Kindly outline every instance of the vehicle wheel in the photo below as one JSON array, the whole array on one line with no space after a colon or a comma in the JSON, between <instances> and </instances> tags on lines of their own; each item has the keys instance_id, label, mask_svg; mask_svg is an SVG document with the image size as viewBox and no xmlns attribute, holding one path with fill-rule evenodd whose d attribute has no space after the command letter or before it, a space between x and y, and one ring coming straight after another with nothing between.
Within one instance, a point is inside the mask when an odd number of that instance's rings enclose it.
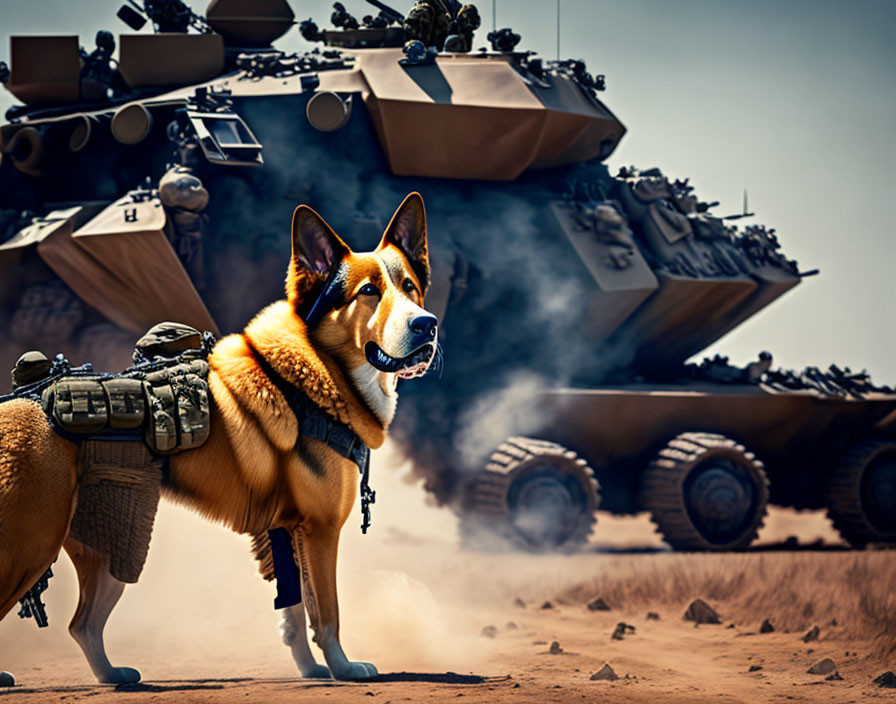
<instances>
[{"instance_id":1,"label":"vehicle wheel","mask_svg":"<svg viewBox=\"0 0 896 704\"><path fill-rule=\"evenodd\" d=\"M513 436L501 444L491 456L484 469L465 486L461 520L461 535L463 546L478 549L520 549L535 552L576 550L586 542L596 520L595 513L600 500L597 481L591 468L573 452L555 443Z\"/></svg>"},{"instance_id":2,"label":"vehicle wheel","mask_svg":"<svg viewBox=\"0 0 896 704\"><path fill-rule=\"evenodd\" d=\"M649 465L642 479L642 505L651 512L653 521L668 544L675 550L729 551L746 549L755 538L766 514L769 491L763 464L736 442L721 435L694 432L680 434L667 445Z\"/></svg>"},{"instance_id":3,"label":"vehicle wheel","mask_svg":"<svg viewBox=\"0 0 896 704\"><path fill-rule=\"evenodd\" d=\"M871 439L856 444L843 455L828 480L826 494L829 517L844 539L854 546L862 547L870 543L896 543L896 442L884 439Z\"/></svg>"}]
</instances>

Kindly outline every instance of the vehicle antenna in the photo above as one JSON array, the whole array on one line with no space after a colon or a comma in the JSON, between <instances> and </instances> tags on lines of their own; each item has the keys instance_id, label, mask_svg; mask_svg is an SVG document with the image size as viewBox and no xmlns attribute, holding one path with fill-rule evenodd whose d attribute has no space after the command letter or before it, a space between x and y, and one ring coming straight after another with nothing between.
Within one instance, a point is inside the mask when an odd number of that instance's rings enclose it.
<instances>
[{"instance_id":1,"label":"vehicle antenna","mask_svg":"<svg viewBox=\"0 0 896 704\"><path fill-rule=\"evenodd\" d=\"M557 54L556 58L559 62L560 58L560 16L561 10L560 8L561 0L556 0L556 9L557 13L556 24L557 40L556 38L557 50Z\"/></svg>"}]
</instances>

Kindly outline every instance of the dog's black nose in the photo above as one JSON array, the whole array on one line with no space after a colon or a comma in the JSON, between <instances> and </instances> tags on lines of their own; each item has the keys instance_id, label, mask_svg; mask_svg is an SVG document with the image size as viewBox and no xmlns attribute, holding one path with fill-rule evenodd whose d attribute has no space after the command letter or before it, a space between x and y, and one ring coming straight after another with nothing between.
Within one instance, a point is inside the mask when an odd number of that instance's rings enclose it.
<instances>
[{"instance_id":1,"label":"dog's black nose","mask_svg":"<svg viewBox=\"0 0 896 704\"><path fill-rule=\"evenodd\" d=\"M409 326L412 333L416 336L421 336L430 339L434 339L436 335L437 324L438 322L436 316L427 315L419 316L409 321Z\"/></svg>"}]
</instances>

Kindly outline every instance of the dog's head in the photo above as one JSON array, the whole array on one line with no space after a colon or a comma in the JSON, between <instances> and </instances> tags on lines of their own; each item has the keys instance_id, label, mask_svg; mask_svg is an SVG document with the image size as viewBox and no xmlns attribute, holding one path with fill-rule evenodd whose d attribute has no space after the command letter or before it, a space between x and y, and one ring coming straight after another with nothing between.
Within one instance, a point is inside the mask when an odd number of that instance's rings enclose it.
<instances>
[{"instance_id":1,"label":"dog's head","mask_svg":"<svg viewBox=\"0 0 896 704\"><path fill-rule=\"evenodd\" d=\"M310 338L325 349L354 376L374 370L385 373L381 382L385 394L394 389L396 377L411 378L424 375L433 360L437 345L437 318L423 309L424 297L430 280L424 204L419 193L410 193L396 211L378 247L372 252L357 253L352 251L314 210L303 205L295 210L292 223L292 257L287 278L287 298L308 326Z\"/></svg>"}]
</instances>

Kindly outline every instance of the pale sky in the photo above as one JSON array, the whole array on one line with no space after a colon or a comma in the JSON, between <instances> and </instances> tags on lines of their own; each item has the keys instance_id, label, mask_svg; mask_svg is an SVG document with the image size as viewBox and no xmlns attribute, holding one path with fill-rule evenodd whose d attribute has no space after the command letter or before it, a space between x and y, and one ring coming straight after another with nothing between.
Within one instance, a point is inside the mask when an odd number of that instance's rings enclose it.
<instances>
[{"instance_id":1,"label":"pale sky","mask_svg":"<svg viewBox=\"0 0 896 704\"><path fill-rule=\"evenodd\" d=\"M585 59L591 72L606 74L608 89L601 97L629 130L609 162L612 172L622 165L658 166L671 177L690 177L704 200L721 200L720 214L739 212L745 186L758 221L776 228L786 253L804 268L822 271L709 349L746 362L762 349L772 350L777 364L787 367L836 363L870 370L878 382L896 384L894 275L896 248L890 214L889 178L896 156L896 44L891 39L896 20L896 2L865 0L847 3L812 0L725 2L718 0L561 0L561 54ZM131 31L116 18L117 0L0 0L0 58L8 59L7 35L23 33L79 33L84 46L92 47L95 30ZM497 23L523 34L521 46L553 59L556 51L556 0L497 0ZM330 0L292 0L297 19L314 17L320 26L329 24ZM485 23L474 44L484 46L492 15L490 2L478 3ZM277 46L292 51L306 45L294 29ZM360 17L370 10L363 0L346 0L347 9ZM5 91L0 91L0 110L12 103ZM402 12L412 5L409 0L392 0Z\"/></svg>"}]
</instances>

